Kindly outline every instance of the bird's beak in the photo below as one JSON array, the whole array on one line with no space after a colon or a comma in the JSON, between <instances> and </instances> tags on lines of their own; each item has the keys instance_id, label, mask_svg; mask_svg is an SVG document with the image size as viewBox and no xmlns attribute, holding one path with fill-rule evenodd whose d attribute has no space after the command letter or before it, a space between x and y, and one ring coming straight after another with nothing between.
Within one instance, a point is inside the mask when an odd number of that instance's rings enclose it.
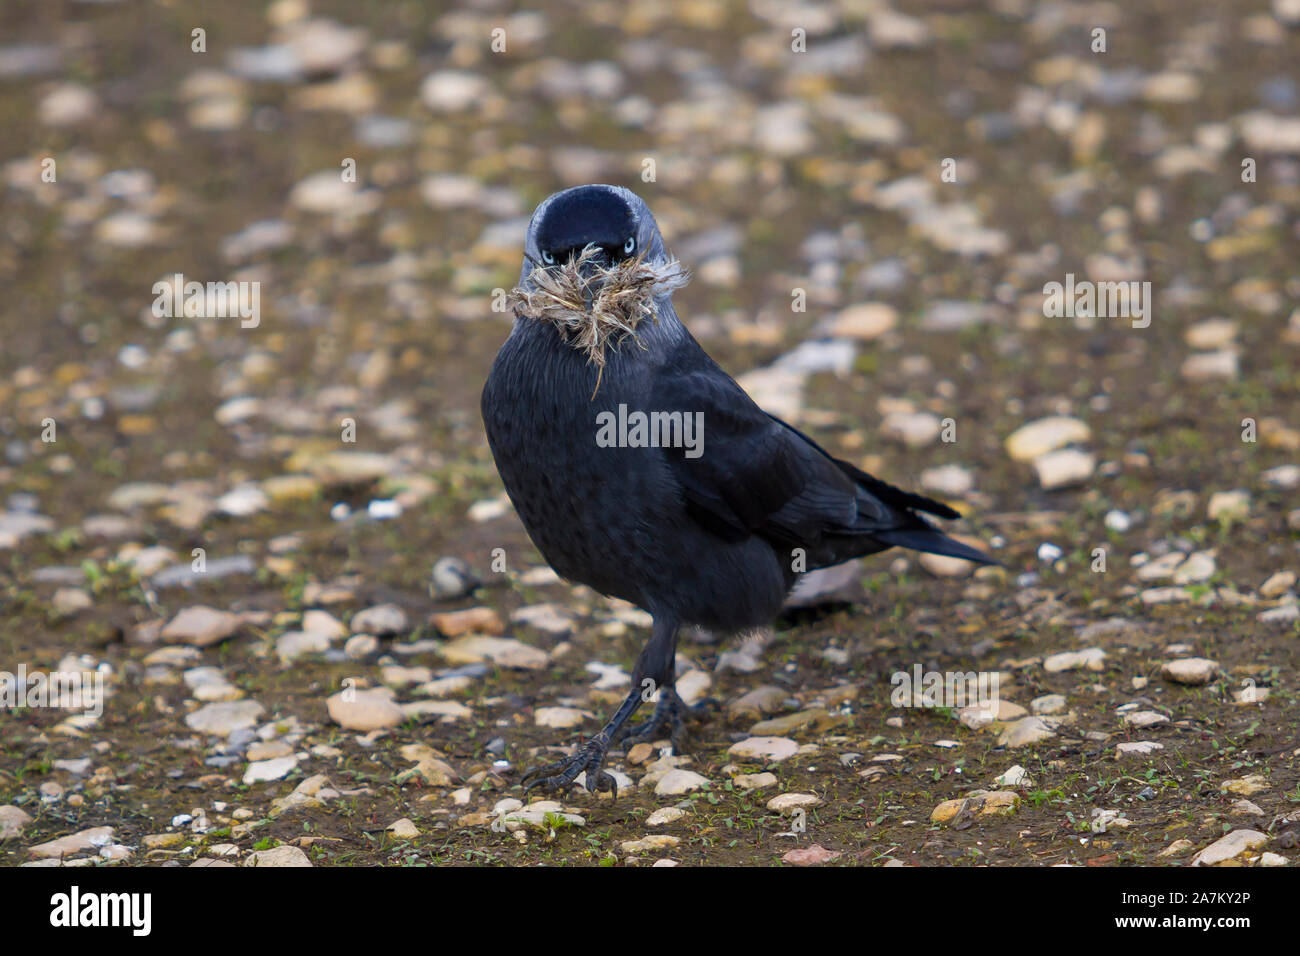
<instances>
[{"instance_id":1,"label":"bird's beak","mask_svg":"<svg viewBox=\"0 0 1300 956\"><path fill-rule=\"evenodd\" d=\"M610 264L607 256L604 250L598 250L593 254L578 262L578 270L583 279L590 279L596 274L608 268Z\"/></svg>"}]
</instances>

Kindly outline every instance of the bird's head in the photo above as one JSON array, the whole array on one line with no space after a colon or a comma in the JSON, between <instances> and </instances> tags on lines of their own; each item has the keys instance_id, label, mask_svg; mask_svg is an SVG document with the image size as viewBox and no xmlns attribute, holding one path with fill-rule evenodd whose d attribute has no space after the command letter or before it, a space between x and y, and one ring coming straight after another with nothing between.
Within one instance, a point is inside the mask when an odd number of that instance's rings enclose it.
<instances>
[{"instance_id":1,"label":"bird's head","mask_svg":"<svg viewBox=\"0 0 1300 956\"><path fill-rule=\"evenodd\" d=\"M652 215L640 198L626 189L603 185L589 185L572 188L552 195L538 207L530 224L526 253L545 266L557 265L582 254L589 246L595 249L602 263L611 264L632 259L656 242L662 255L662 240Z\"/></svg>"},{"instance_id":2,"label":"bird's head","mask_svg":"<svg viewBox=\"0 0 1300 956\"><path fill-rule=\"evenodd\" d=\"M646 204L628 189L606 185L586 185L555 193L539 205L529 224L519 285L511 294L515 314L521 319L552 323L570 344L586 353L593 363L603 366L608 348L635 334L641 322L659 319L658 301L686 283L687 277L680 264L666 253L656 222Z\"/></svg>"}]
</instances>

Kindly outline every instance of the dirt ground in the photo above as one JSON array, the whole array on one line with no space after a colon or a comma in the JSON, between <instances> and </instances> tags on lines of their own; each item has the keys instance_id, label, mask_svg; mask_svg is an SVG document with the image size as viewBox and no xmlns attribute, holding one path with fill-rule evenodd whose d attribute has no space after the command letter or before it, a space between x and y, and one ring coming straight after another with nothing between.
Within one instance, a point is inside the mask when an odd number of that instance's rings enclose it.
<instances>
[{"instance_id":1,"label":"dirt ground","mask_svg":"<svg viewBox=\"0 0 1300 956\"><path fill-rule=\"evenodd\" d=\"M1300 695L1296 582L1300 472L1300 11L1287 2L841 3L543 3L531 7L315 3L48 4L19 0L0 11L0 195L0 333L0 672L103 673L103 715L24 705L0 711L0 864L273 864L296 846L313 865L1089 865L1291 865L1300 839ZM844 589L785 616L757 643L683 638L679 671L716 706L681 755L664 746L610 755L627 784L617 796L523 794L519 776L595 731L621 699L648 629L644 614L551 577L505 499L481 430L477 395L509 324L491 302L519 276L519 220L551 191L586 180L624 183L644 197L695 280L675 297L684 321L721 365L831 451L898 485L925 489L963 512L952 530L988 546L1006 566L978 571L894 551L861 561ZM260 281L261 321L153 316L154 284L177 272L200 281ZM1045 315L1044 285L1067 277L1150 281L1151 318ZM895 706L896 674L996 674L1000 707L988 723L959 705ZM447 600L429 590L439 558L463 560L485 586ZM343 726L338 694L375 703L379 724ZM1022 454L1011 435L1046 418L1046 446ZM211 608L199 627L172 626L185 608ZM675 792L661 780L676 769L701 775ZM354 159L356 184L334 175ZM1080 469L1057 485L1051 467Z\"/></svg>"}]
</instances>

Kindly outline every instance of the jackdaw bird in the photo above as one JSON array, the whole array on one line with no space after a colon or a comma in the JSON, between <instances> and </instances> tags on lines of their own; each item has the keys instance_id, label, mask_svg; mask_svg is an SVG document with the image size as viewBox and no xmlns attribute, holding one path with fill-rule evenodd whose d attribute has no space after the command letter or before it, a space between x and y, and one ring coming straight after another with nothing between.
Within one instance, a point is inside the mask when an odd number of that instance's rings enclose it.
<instances>
[{"instance_id":1,"label":"jackdaw bird","mask_svg":"<svg viewBox=\"0 0 1300 956\"><path fill-rule=\"evenodd\" d=\"M685 719L693 713L675 691L675 653L678 629L687 624L729 634L768 625L801 574L896 546L992 564L990 557L946 536L920 515L959 517L942 503L894 487L827 453L799 430L766 413L707 355L676 315L671 293L687 281L681 265L668 254L649 207L629 189L588 184L555 193L539 205L530 220L519 284L512 294L516 319L485 384L480 404L488 441L507 492L531 539L559 575L639 606L653 616L652 633L635 666L631 691L605 726L571 756L527 773L525 787L568 788L582 772L588 791L616 791L615 779L602 768L608 748L622 740L656 740L666 732L679 748ZM624 725L654 690L659 695L652 717L639 727Z\"/></svg>"}]
</instances>

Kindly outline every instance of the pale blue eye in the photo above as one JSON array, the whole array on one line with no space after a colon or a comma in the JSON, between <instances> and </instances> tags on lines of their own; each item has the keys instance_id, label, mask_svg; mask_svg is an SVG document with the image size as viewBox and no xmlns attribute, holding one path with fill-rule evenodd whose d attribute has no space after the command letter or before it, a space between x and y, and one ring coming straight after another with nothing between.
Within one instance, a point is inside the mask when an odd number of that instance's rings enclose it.
<instances>
[{"instance_id":1,"label":"pale blue eye","mask_svg":"<svg viewBox=\"0 0 1300 956\"><path fill-rule=\"evenodd\" d=\"M544 250L541 253L543 261L547 264L554 264L556 260L554 256L551 252Z\"/></svg>"},{"instance_id":2,"label":"pale blue eye","mask_svg":"<svg viewBox=\"0 0 1300 956\"><path fill-rule=\"evenodd\" d=\"M625 242L623 246L623 252L626 256L632 254L636 246L636 241L635 237L629 237Z\"/></svg>"}]
</instances>

